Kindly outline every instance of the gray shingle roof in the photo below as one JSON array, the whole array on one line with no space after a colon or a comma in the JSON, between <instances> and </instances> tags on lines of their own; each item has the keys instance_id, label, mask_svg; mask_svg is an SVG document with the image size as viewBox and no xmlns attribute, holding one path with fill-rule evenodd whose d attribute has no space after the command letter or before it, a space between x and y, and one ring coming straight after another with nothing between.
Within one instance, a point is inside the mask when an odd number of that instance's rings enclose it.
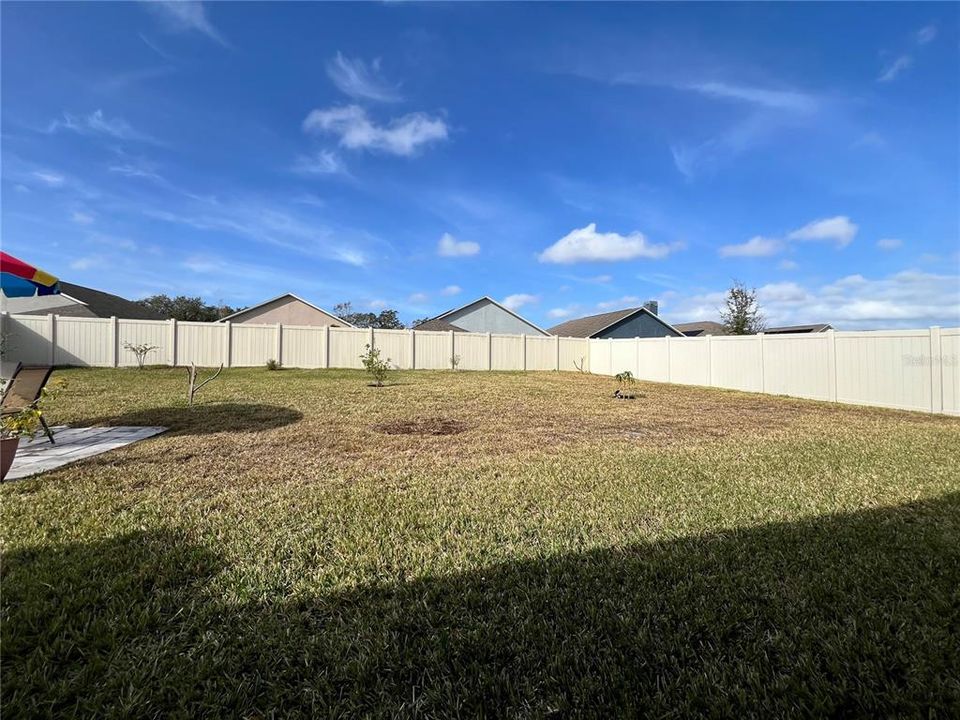
<instances>
[{"instance_id":1,"label":"gray shingle roof","mask_svg":"<svg viewBox=\"0 0 960 720\"><path fill-rule=\"evenodd\" d=\"M686 336L691 337L710 335L726 335L725 327L720 323L712 321L698 321L694 322L674 324L675 328Z\"/></svg>"},{"instance_id":2,"label":"gray shingle roof","mask_svg":"<svg viewBox=\"0 0 960 720\"><path fill-rule=\"evenodd\" d=\"M643 309L639 307L634 307L570 320L555 326L547 330L551 335L563 337L575 337L588 338L617 322L626 318Z\"/></svg>"},{"instance_id":3,"label":"gray shingle roof","mask_svg":"<svg viewBox=\"0 0 960 720\"><path fill-rule=\"evenodd\" d=\"M165 319L152 310L137 303L109 293L61 281L60 284L61 292L85 304L92 313L98 317L107 318L113 316L126 319L159 320Z\"/></svg>"}]
</instances>

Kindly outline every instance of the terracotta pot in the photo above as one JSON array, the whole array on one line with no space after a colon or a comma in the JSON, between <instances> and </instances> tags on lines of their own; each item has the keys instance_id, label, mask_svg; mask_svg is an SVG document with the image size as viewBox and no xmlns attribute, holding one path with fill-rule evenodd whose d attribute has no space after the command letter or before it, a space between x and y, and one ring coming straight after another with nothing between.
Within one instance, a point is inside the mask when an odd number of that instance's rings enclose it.
<instances>
[{"instance_id":1,"label":"terracotta pot","mask_svg":"<svg viewBox=\"0 0 960 720\"><path fill-rule=\"evenodd\" d=\"M20 437L13 437L11 438L3 438L0 442L0 481L4 480L14 460L18 448Z\"/></svg>"}]
</instances>

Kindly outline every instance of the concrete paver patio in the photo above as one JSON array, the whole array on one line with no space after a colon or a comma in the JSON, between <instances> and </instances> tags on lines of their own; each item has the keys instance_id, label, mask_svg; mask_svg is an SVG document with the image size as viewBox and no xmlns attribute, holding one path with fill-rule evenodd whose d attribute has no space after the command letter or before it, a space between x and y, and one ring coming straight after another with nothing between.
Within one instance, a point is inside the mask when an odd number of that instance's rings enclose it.
<instances>
[{"instance_id":1,"label":"concrete paver patio","mask_svg":"<svg viewBox=\"0 0 960 720\"><path fill-rule=\"evenodd\" d=\"M41 432L32 442L21 441L17 454L6 480L13 480L48 471L70 463L116 449L164 432L167 428L159 426L135 426L75 428L61 426L53 428L55 444L51 444Z\"/></svg>"}]
</instances>

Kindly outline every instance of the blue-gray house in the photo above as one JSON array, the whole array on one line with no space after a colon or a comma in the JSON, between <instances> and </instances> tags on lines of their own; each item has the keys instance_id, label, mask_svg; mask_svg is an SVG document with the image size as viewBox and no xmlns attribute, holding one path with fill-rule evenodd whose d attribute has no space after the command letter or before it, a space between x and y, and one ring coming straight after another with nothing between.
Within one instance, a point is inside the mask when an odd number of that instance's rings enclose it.
<instances>
[{"instance_id":1,"label":"blue-gray house","mask_svg":"<svg viewBox=\"0 0 960 720\"><path fill-rule=\"evenodd\" d=\"M629 308L570 320L548 329L549 334L562 337L597 338L652 338L669 336L682 337L682 333L657 315L657 303L651 302L642 307Z\"/></svg>"},{"instance_id":2,"label":"blue-gray house","mask_svg":"<svg viewBox=\"0 0 960 720\"><path fill-rule=\"evenodd\" d=\"M507 334L547 336L548 333L523 317L489 297L485 296L472 302L444 313L417 325L415 330Z\"/></svg>"}]
</instances>

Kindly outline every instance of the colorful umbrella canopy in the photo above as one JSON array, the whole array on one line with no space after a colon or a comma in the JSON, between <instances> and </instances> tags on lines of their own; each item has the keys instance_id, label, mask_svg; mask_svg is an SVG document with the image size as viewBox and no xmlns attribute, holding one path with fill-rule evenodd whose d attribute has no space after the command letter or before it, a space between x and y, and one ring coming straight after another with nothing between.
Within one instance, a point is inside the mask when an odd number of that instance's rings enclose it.
<instances>
[{"instance_id":1,"label":"colorful umbrella canopy","mask_svg":"<svg viewBox=\"0 0 960 720\"><path fill-rule=\"evenodd\" d=\"M6 297L29 297L37 295L51 295L60 293L59 282L57 278L22 261L4 252L0 252L0 288Z\"/></svg>"}]
</instances>

